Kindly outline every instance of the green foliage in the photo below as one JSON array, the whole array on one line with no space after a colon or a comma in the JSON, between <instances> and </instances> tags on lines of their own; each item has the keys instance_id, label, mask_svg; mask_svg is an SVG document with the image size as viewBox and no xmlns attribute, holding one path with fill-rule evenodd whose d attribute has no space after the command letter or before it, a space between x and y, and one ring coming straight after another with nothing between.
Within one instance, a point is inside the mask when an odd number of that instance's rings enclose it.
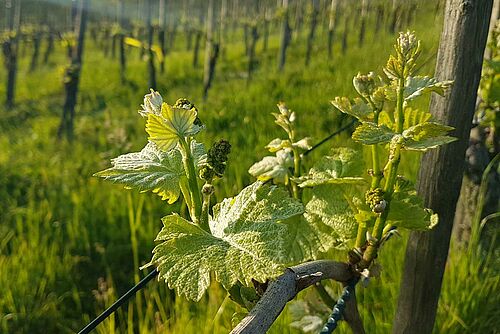
<instances>
[{"instance_id":1,"label":"green foliage","mask_svg":"<svg viewBox=\"0 0 500 334\"><path fill-rule=\"evenodd\" d=\"M277 188L257 182L244 189L236 197L225 200L214 207L214 216L210 223L210 233L177 215L171 215L163 218L164 226L155 240L162 242L154 248L151 264L158 265L160 277L166 280L171 288L190 299L199 301L210 284L210 273L214 272L217 280L227 289L239 282L249 285L252 279L263 282L281 272L284 255L282 242L286 233L286 227L277 223L278 221L302 213L302 205L288 197L287 193Z\"/></svg>"},{"instance_id":2,"label":"green foliage","mask_svg":"<svg viewBox=\"0 0 500 334\"><path fill-rule=\"evenodd\" d=\"M369 122L365 122L358 126L352 136L354 141L367 145L389 143L395 134L387 127L383 125L378 126L377 124Z\"/></svg>"},{"instance_id":3,"label":"green foliage","mask_svg":"<svg viewBox=\"0 0 500 334\"><path fill-rule=\"evenodd\" d=\"M398 227L405 228L411 230L427 230L433 228L438 222L438 216L429 209L425 209L422 204L422 200L417 196L415 191L410 191L408 192L396 192L392 195L390 210L387 219L388 224Z\"/></svg>"},{"instance_id":4,"label":"green foliage","mask_svg":"<svg viewBox=\"0 0 500 334\"><path fill-rule=\"evenodd\" d=\"M160 196L170 204L174 203L179 198L180 192L180 180L185 174L182 162L182 155L180 150L176 149L165 152L158 149L157 145L150 142L139 152L122 155L112 160L113 167L109 168L94 175L116 183L124 184L128 188L135 188L141 191L152 191Z\"/></svg>"},{"instance_id":5,"label":"green foliage","mask_svg":"<svg viewBox=\"0 0 500 334\"><path fill-rule=\"evenodd\" d=\"M266 156L260 161L256 163L250 167L249 172L252 176L256 177L262 181L266 181L273 178L277 182L288 183L289 174L289 170L293 165L293 158L290 149L282 149L277 151L275 156Z\"/></svg>"},{"instance_id":6,"label":"green foliage","mask_svg":"<svg viewBox=\"0 0 500 334\"><path fill-rule=\"evenodd\" d=\"M317 220L321 221L324 225L330 227L330 237L336 241L330 247L337 247L344 248L348 247L348 241L355 237L355 233L358 225L354 217L354 213L348 200L351 191L340 186L329 185L314 187L312 199L307 203L305 216L308 221L317 224Z\"/></svg>"},{"instance_id":7,"label":"green foliage","mask_svg":"<svg viewBox=\"0 0 500 334\"><path fill-rule=\"evenodd\" d=\"M330 155L322 157L309 171L307 175L300 177L295 180L298 184L299 187L312 187L325 184L361 184L365 182L363 178L359 176L363 171L363 164L360 152L354 150L349 148L335 148L331 150Z\"/></svg>"},{"instance_id":8,"label":"green foliage","mask_svg":"<svg viewBox=\"0 0 500 334\"><path fill-rule=\"evenodd\" d=\"M404 92L404 99L407 101L414 99L426 93L430 92L434 92L440 95L444 95L444 93L451 85L453 81L445 81L439 82L434 78L427 76L417 76L413 77L409 76L406 80Z\"/></svg>"},{"instance_id":9,"label":"green foliage","mask_svg":"<svg viewBox=\"0 0 500 334\"><path fill-rule=\"evenodd\" d=\"M192 136L201 131L203 127L196 123L197 116L197 112L195 108L172 107L165 103L162 103L161 109L161 113L157 114L152 112L148 113L147 117L146 130L149 135L148 139L156 144L162 151L168 151L174 148L178 143L180 138Z\"/></svg>"}]
</instances>

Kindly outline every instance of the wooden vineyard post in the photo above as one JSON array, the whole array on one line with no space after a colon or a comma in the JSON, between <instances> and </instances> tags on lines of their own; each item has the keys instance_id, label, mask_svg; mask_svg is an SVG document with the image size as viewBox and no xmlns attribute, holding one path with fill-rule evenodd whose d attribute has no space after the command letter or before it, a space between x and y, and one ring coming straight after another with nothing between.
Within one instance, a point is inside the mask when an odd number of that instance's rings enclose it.
<instances>
[{"instance_id":1,"label":"wooden vineyard post","mask_svg":"<svg viewBox=\"0 0 500 334\"><path fill-rule=\"evenodd\" d=\"M340 0L331 0L330 10L329 15L328 36L328 54L329 58L331 58L333 51L333 46L336 29L338 22L339 15L338 10L339 3L337 2Z\"/></svg>"},{"instance_id":2,"label":"wooden vineyard post","mask_svg":"<svg viewBox=\"0 0 500 334\"><path fill-rule=\"evenodd\" d=\"M15 94L15 86L17 74L17 65L19 46L20 20L21 0L14 0L5 2L5 15L8 29L11 35L3 42L2 47L3 55L5 59L5 64L7 72L6 91L6 100L5 104L8 109L14 106Z\"/></svg>"},{"instance_id":3,"label":"wooden vineyard post","mask_svg":"<svg viewBox=\"0 0 500 334\"><path fill-rule=\"evenodd\" d=\"M456 205L461 185L465 154L475 107L477 89L480 79L482 62L493 0L447 0L443 28L436 67L436 76L438 80L454 80L454 84L450 92L444 97L433 96L431 100L431 112L438 121L456 127L452 134L460 140L453 143L428 152L423 157L419 175L418 192L423 197L425 205L439 214L439 224L429 232L412 232L409 238L398 304L393 327L393 334L426 334L432 332L445 268Z\"/></svg>"},{"instance_id":4,"label":"wooden vineyard post","mask_svg":"<svg viewBox=\"0 0 500 334\"><path fill-rule=\"evenodd\" d=\"M147 15L146 19L147 33L147 43L148 67L148 84L150 89L156 90L156 71L154 61L154 55L152 47L153 45L153 33L152 16L152 12L153 0L147 0L146 2L147 10L146 8Z\"/></svg>"},{"instance_id":5,"label":"wooden vineyard post","mask_svg":"<svg viewBox=\"0 0 500 334\"><path fill-rule=\"evenodd\" d=\"M80 0L78 4L78 8L75 20L75 35L77 36L77 40L71 55L71 65L66 69L65 76L65 90L66 94L62 117L58 131L58 138L60 139L64 134L70 141L73 137L73 126L76 103L82 65L82 57L84 48L85 34L89 4L89 0Z\"/></svg>"},{"instance_id":6,"label":"wooden vineyard post","mask_svg":"<svg viewBox=\"0 0 500 334\"><path fill-rule=\"evenodd\" d=\"M310 60L312 50L318 21L319 7L319 0L312 0L312 11L311 16L310 29L307 40L307 45L305 62L305 66L309 66Z\"/></svg>"},{"instance_id":7,"label":"wooden vineyard post","mask_svg":"<svg viewBox=\"0 0 500 334\"><path fill-rule=\"evenodd\" d=\"M286 51L288 47L290 41L291 29L289 25L289 11L288 0L282 0L282 5L283 13L281 33L280 42L280 47L278 59L278 67L279 71L283 71L286 60Z\"/></svg>"},{"instance_id":8,"label":"wooden vineyard post","mask_svg":"<svg viewBox=\"0 0 500 334\"><path fill-rule=\"evenodd\" d=\"M203 87L203 96L205 100L208 95L208 90L210 89L214 74L215 70L216 61L218 56L219 46L218 44L214 42L215 18L215 0L209 0L208 3L207 21L206 30L206 38L205 55L204 64Z\"/></svg>"}]
</instances>

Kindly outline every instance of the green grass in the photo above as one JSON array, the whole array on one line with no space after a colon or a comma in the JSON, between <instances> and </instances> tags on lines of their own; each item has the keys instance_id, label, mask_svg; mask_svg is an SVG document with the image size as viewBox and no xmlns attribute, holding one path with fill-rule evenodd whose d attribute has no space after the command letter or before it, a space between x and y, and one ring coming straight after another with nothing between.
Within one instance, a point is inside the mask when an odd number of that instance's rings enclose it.
<instances>
[{"instance_id":1,"label":"green grass","mask_svg":"<svg viewBox=\"0 0 500 334\"><path fill-rule=\"evenodd\" d=\"M145 142L144 121L136 112L148 90L146 64L139 59L138 51L131 49L128 54L127 85L120 82L118 61L104 56L98 46L88 37L76 119L74 144L57 141L56 134L63 101L62 72L66 61L63 48L59 44L48 66L41 65L34 73L28 73L29 46L20 61L15 110L0 110L0 287L0 333L71 333L80 329L144 275L137 267L149 261L154 239L161 226L160 218L171 211L180 209L178 204L168 208L156 195L127 191L92 177L93 173L107 167L111 157L142 148ZM263 54L261 39L257 51L259 64L253 80L248 86L244 75L246 59L240 35L233 35L224 55L219 62L213 87L206 102L201 99L201 66L195 69L191 66L192 54L185 50L183 35L178 36L176 49L167 55L166 72L158 75L158 89L170 104L180 97L186 97L196 104L207 129L200 138L207 144L221 136L232 142L233 150L226 177L217 184L217 198L235 194L252 180L246 169L265 154L264 145L279 134L270 114L278 101L284 101L298 113L301 134L319 140L338 127L339 119L328 102L336 96L353 95L351 79L359 71L381 71L395 38L383 30L377 37L369 28L363 48L357 48L357 35L351 35L348 52L342 56L338 39L332 61L327 59L325 31L320 27L310 67L304 69L305 33L290 46L285 72L277 73L276 66L278 39L276 35L271 36L269 50ZM224 291L215 283L200 303L194 304L174 295L164 283L152 282L125 307L99 327L98 333L222 333L230 331L232 314L241 310L227 299ZM494 333L500 327L498 271L494 272L476 255L467 257L463 251L452 249L447 267L435 333ZM384 248L379 261L384 269L381 278L373 281L367 289L358 289L362 316L369 333L389 333L394 315L403 261L405 238L395 238ZM441 21L421 8L414 28L424 45L423 59L430 57L437 48ZM286 308L272 329L272 333L297 333L288 326L290 316ZM418 156L410 155L403 166L405 174L416 175ZM311 161L333 145L345 145L348 137L344 134L311 156ZM423 67L423 73L431 73L434 65L431 61ZM6 78L5 69L0 67L0 78ZM1 81L0 96L6 95Z\"/></svg>"}]
</instances>

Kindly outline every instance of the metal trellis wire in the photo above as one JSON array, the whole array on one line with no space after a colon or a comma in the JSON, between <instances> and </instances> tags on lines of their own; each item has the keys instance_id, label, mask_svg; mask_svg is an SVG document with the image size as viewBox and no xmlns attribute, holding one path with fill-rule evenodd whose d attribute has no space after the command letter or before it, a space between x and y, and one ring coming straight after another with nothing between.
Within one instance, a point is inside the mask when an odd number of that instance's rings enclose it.
<instances>
[{"instance_id":1,"label":"metal trellis wire","mask_svg":"<svg viewBox=\"0 0 500 334\"><path fill-rule=\"evenodd\" d=\"M113 313L134 295L138 291L142 289L146 284L159 274L158 270L156 268L151 272L138 283L123 295L114 303L112 305L96 318L81 330L78 334L88 334L94 329L103 321Z\"/></svg>"}]
</instances>

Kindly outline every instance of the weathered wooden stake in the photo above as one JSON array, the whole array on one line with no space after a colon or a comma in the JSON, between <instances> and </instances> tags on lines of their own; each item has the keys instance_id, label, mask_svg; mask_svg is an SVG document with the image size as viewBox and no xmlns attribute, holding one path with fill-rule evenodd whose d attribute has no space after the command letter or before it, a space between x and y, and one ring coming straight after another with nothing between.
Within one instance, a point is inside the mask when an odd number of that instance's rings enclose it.
<instances>
[{"instance_id":1,"label":"weathered wooden stake","mask_svg":"<svg viewBox=\"0 0 500 334\"><path fill-rule=\"evenodd\" d=\"M425 205L439 214L440 222L431 232L412 232L409 238L398 304L393 327L393 334L431 334L435 321L436 313L448 251L456 205L461 185L465 154L475 107L476 95L481 73L482 62L493 0L447 0L443 28L436 67L436 77L440 80L454 80L453 87L446 97L433 96L431 100L431 111L438 121L455 127L453 134L458 141L424 154L419 175L418 192L424 199Z\"/></svg>"}]
</instances>

